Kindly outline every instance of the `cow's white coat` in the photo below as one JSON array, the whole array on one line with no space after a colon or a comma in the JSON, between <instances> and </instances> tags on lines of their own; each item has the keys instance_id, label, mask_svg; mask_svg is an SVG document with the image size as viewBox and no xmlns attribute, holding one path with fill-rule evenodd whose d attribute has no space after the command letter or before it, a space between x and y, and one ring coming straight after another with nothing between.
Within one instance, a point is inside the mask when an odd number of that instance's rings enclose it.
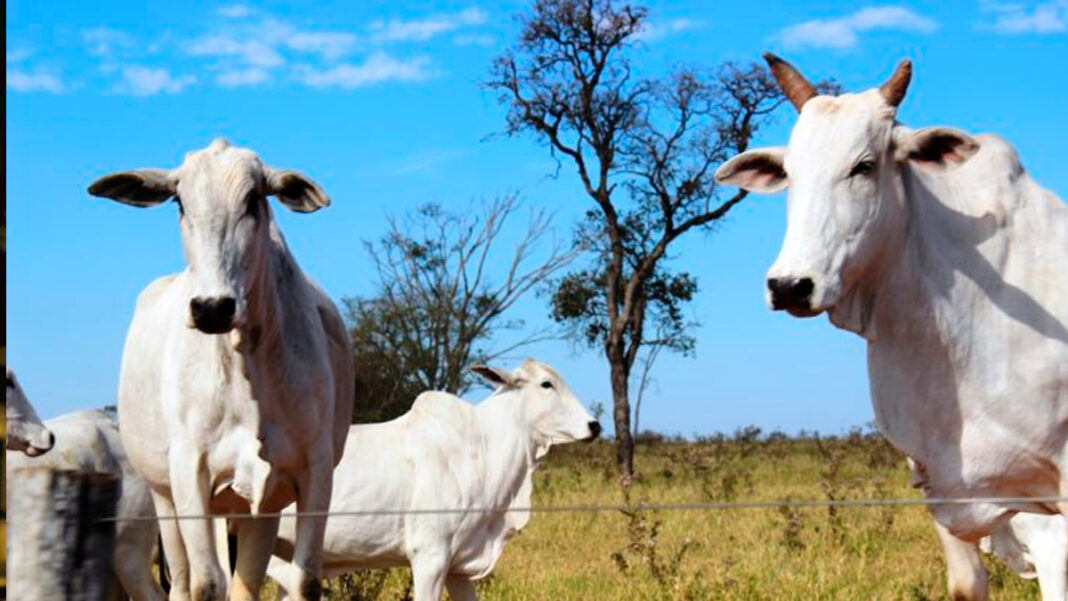
<instances>
[{"instance_id":1,"label":"cow's white coat","mask_svg":"<svg viewBox=\"0 0 1068 601\"><path fill-rule=\"evenodd\" d=\"M265 167L255 154L218 139L205 149L187 154L182 166L170 171L147 169L104 176L90 187L90 193L137 206L152 206L173 197L180 201L180 227L188 265L183 272L158 279L141 292L126 341L120 378L119 411L123 441L132 464L151 486L158 515L203 515L212 512L275 512L295 500L304 511L323 511L329 506L333 468L340 459L351 414L353 371L349 338L333 301L301 272L273 218L266 197L272 195L289 208L307 213L330 203L316 183L295 172ZM172 599L214 600L226 597L227 577L217 559L215 529L209 519L163 520L161 530L173 580ZM249 599L257 596L277 530L277 518L240 522L238 564L229 599ZM296 560L282 580L302 598L319 598L320 555L325 517L302 518L298 525ZM232 299L229 312L217 311L199 321L195 311L197 299Z\"/></svg>"},{"instance_id":2,"label":"cow's white coat","mask_svg":"<svg viewBox=\"0 0 1068 601\"><path fill-rule=\"evenodd\" d=\"M351 426L344 457L336 472L331 512L427 509L475 509L531 506L532 472L550 446L595 436L600 429L554 369L530 360L513 372L478 368L498 389L477 407L442 391L421 394L408 413L390 422ZM445 586L454 600L467 601L475 599L473 581L490 574L508 539L528 523L529 511L508 512L346 516L336 514L329 519L324 548L324 572L331 576L361 568L412 565L415 601L438 601ZM288 559L293 539L293 518L283 518L276 555ZM272 575L286 564L276 557L269 568Z\"/></svg>"},{"instance_id":3,"label":"cow's white coat","mask_svg":"<svg viewBox=\"0 0 1068 601\"><path fill-rule=\"evenodd\" d=\"M769 271L769 280L808 279L814 284L807 303L786 307L799 316L827 312L833 324L867 339L872 398L879 427L897 447L916 460L924 473L920 486L930 497L1068 497L1068 206L1032 180L1009 143L993 135L974 136L946 128L911 130L895 121L896 110L878 89L835 97L817 96L804 103L787 147L749 151L730 160L717 171L717 179L757 191L788 189L787 230L780 254ZM1068 514L1068 504L1035 501L1010 504L990 503L939 505L932 510L935 518L956 536L973 542L993 532L1017 511Z\"/></svg>"}]
</instances>

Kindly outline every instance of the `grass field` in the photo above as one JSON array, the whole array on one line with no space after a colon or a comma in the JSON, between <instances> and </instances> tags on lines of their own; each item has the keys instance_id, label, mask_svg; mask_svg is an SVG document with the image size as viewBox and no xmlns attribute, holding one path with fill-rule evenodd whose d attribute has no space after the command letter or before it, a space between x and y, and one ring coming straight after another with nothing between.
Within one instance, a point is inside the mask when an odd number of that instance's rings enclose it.
<instances>
[{"instance_id":1,"label":"grass field","mask_svg":"<svg viewBox=\"0 0 1068 601\"><path fill-rule=\"evenodd\" d=\"M946 599L944 563L930 517L922 507L888 508L751 509L722 511L639 511L596 514L536 513L527 528L510 542L493 576L479 583L480 599L518 601L578 599L633 600L939 600ZM638 446L637 465L640 474L629 492L629 503L919 497L908 485L909 475L901 456L878 436L857 434L829 439L768 437L751 430L692 442L647 440ZM626 503L613 469L613 452L610 442L554 448L535 474L534 506ZM366 572L329 582L327 599L398 600L410 597L408 570ZM1017 577L998 562L988 561L992 600L1038 600L1037 584Z\"/></svg>"}]
</instances>

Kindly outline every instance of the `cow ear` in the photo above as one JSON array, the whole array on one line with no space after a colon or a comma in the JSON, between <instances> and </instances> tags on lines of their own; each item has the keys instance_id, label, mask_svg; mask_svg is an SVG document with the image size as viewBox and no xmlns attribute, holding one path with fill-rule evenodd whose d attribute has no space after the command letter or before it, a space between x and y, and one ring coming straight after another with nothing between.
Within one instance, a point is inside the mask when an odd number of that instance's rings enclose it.
<instances>
[{"instance_id":1,"label":"cow ear","mask_svg":"<svg viewBox=\"0 0 1068 601\"><path fill-rule=\"evenodd\" d=\"M502 387L516 387L518 381L514 375L504 370L482 365L475 365L470 368L472 372L480 376L495 388Z\"/></svg>"},{"instance_id":2,"label":"cow ear","mask_svg":"<svg viewBox=\"0 0 1068 601\"><path fill-rule=\"evenodd\" d=\"M94 196L107 198L138 207L148 207L158 205L176 194L177 183L171 172L161 169L140 169L131 171L115 173L104 176L92 183L88 188L88 192Z\"/></svg>"},{"instance_id":3,"label":"cow ear","mask_svg":"<svg viewBox=\"0 0 1068 601\"><path fill-rule=\"evenodd\" d=\"M762 193L772 193L781 191L788 186L788 179L783 164L785 149L781 147L774 147L747 151L737 155L719 167L715 174L715 180L719 183L730 184L746 190Z\"/></svg>"},{"instance_id":4,"label":"cow ear","mask_svg":"<svg viewBox=\"0 0 1068 601\"><path fill-rule=\"evenodd\" d=\"M897 152L898 159L906 159L932 169L948 169L956 167L968 160L979 150L980 144L976 139L956 129L941 127L933 127L919 130L908 135L900 146Z\"/></svg>"},{"instance_id":5,"label":"cow ear","mask_svg":"<svg viewBox=\"0 0 1068 601\"><path fill-rule=\"evenodd\" d=\"M268 194L276 196L280 202L295 212L308 213L330 205L331 201L322 189L312 180L303 174L293 170L266 168L266 179Z\"/></svg>"}]
</instances>

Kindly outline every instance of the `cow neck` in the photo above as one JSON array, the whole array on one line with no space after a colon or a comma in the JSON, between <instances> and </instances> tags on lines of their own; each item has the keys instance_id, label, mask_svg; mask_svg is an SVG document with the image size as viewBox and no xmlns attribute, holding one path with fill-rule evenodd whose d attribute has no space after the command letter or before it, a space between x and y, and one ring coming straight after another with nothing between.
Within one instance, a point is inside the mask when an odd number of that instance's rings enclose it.
<instances>
[{"instance_id":1,"label":"cow neck","mask_svg":"<svg viewBox=\"0 0 1068 601\"><path fill-rule=\"evenodd\" d=\"M295 294L293 274L297 272L295 261L289 252L283 237L272 220L270 227L268 246L268 259L262 262L250 281L250 291L248 299L248 324L240 334L237 348L246 354L254 354L263 349L266 343L272 348L285 348L285 345L270 345L271 341L282 336L285 331L285 314L288 306L294 299L288 297Z\"/></svg>"},{"instance_id":2,"label":"cow neck","mask_svg":"<svg viewBox=\"0 0 1068 601\"><path fill-rule=\"evenodd\" d=\"M949 210L907 164L902 167L903 193L905 197L907 220L902 244L889 259L873 304L871 331L876 334L868 339L868 362L872 399L878 424L896 446L917 459L927 459L942 446L955 444L958 439L961 409L957 395L956 375L960 359L952 354L967 330L960 327L974 307L962 306L952 298L952 268L946 255L947 233L939 231L940 220L936 214Z\"/></svg>"},{"instance_id":3,"label":"cow neck","mask_svg":"<svg viewBox=\"0 0 1068 601\"><path fill-rule=\"evenodd\" d=\"M500 491L501 497L494 500L498 505L529 505L529 486L526 486L536 465L536 444L529 427L525 428L516 411L519 401L513 391L497 392L475 408L484 452L486 472L484 476L488 491ZM516 497L524 490L528 491L526 500Z\"/></svg>"}]
</instances>

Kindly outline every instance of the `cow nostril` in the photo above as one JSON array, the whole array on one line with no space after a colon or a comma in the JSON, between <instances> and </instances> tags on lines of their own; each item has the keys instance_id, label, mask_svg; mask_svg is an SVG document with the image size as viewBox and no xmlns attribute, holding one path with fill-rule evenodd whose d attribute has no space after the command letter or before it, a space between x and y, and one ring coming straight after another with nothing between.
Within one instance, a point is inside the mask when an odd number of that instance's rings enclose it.
<instances>
[{"instance_id":1,"label":"cow nostril","mask_svg":"<svg viewBox=\"0 0 1068 601\"><path fill-rule=\"evenodd\" d=\"M228 332L233 326L233 321L236 310L236 300L232 297L194 297L190 302L190 312L194 325L201 331L214 334Z\"/></svg>"},{"instance_id":2,"label":"cow nostril","mask_svg":"<svg viewBox=\"0 0 1068 601\"><path fill-rule=\"evenodd\" d=\"M791 309L802 308L807 309L810 305L812 295L814 291L814 282L810 277L798 278L769 278L766 283L771 295L772 304L774 309Z\"/></svg>"},{"instance_id":3,"label":"cow nostril","mask_svg":"<svg viewBox=\"0 0 1068 601\"><path fill-rule=\"evenodd\" d=\"M218 300L217 309L220 317L223 317L228 319L232 319L235 313L236 307L236 302L234 298L230 297L225 297Z\"/></svg>"}]
</instances>

